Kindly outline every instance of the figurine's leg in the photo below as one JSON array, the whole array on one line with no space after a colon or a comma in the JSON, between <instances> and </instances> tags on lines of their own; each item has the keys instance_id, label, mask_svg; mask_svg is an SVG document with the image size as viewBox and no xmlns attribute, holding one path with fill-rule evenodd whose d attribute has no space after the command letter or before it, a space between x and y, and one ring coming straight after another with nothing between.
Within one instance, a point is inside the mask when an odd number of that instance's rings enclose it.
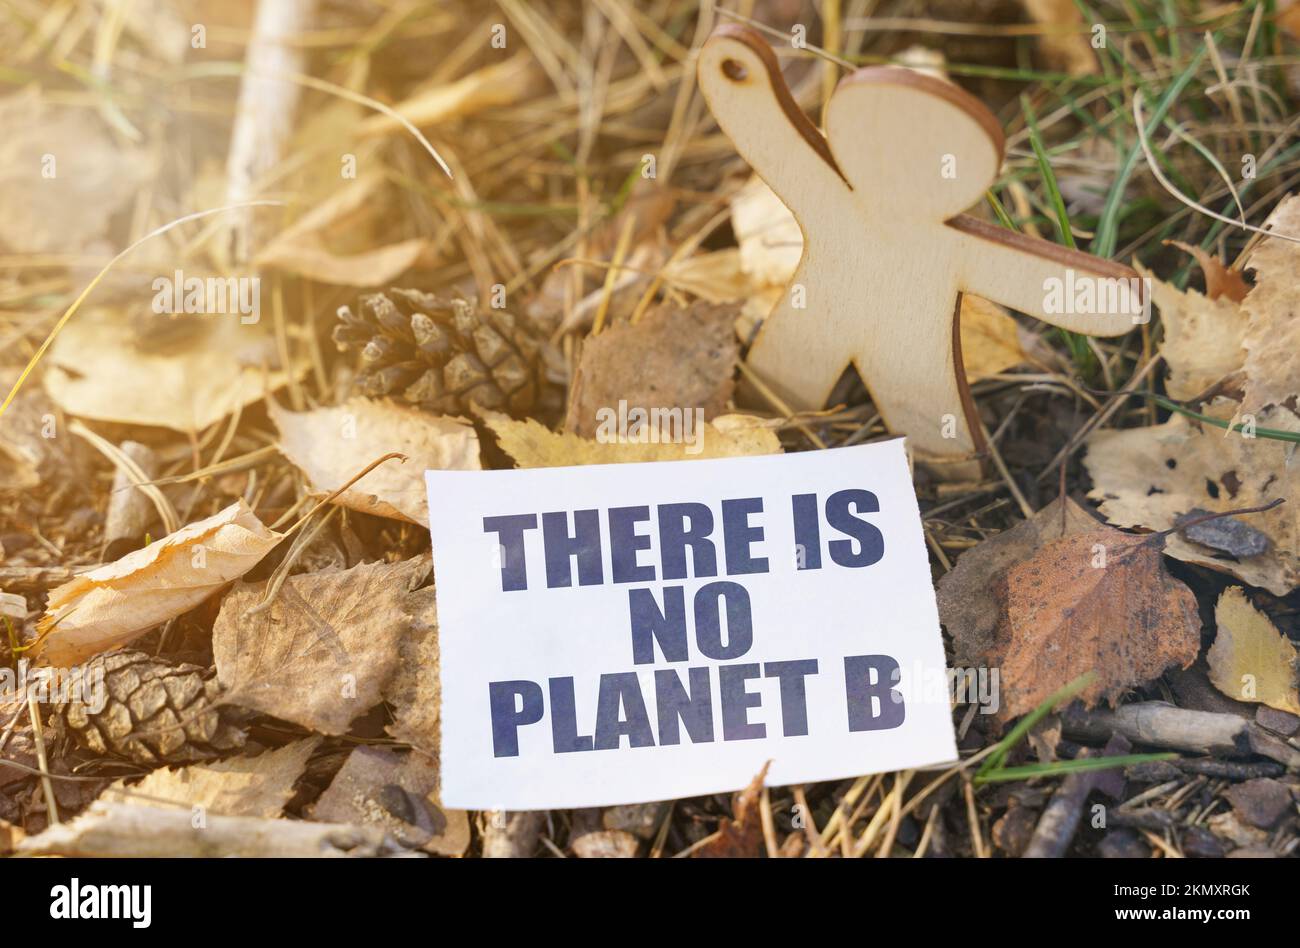
<instances>
[{"instance_id":1,"label":"figurine's leg","mask_svg":"<svg viewBox=\"0 0 1300 948\"><path fill-rule=\"evenodd\" d=\"M860 345L854 360L863 376L877 409L891 431L907 435L913 447L923 454L947 459L972 455L977 447L967 417L969 392L958 379L956 325L951 317L943 318L939 313L956 313L957 301L955 293L950 301L933 298L916 302L907 313L886 314L875 323L879 331Z\"/></svg>"},{"instance_id":2,"label":"figurine's leg","mask_svg":"<svg viewBox=\"0 0 1300 948\"><path fill-rule=\"evenodd\" d=\"M826 331L827 315L812 308L794 308L789 290L763 323L747 357L747 366L793 410L821 409L851 359L851 354L843 339ZM794 285L801 285L797 277Z\"/></svg>"}]
</instances>

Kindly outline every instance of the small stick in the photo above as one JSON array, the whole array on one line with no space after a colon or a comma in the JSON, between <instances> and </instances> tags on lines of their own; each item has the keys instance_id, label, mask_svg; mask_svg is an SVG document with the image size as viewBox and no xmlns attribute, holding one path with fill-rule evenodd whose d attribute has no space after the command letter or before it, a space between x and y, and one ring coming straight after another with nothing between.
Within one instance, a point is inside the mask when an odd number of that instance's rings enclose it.
<instances>
[{"instance_id":1,"label":"small stick","mask_svg":"<svg viewBox=\"0 0 1300 948\"><path fill-rule=\"evenodd\" d=\"M42 722L34 690L29 690L27 695L29 715L31 721L42 785L50 824L57 825L60 821L52 782L50 778Z\"/></svg>"},{"instance_id":2,"label":"small stick","mask_svg":"<svg viewBox=\"0 0 1300 948\"><path fill-rule=\"evenodd\" d=\"M151 505L140 483L133 478L130 470L124 464L116 469L105 517L104 536L105 558L116 559L118 554L125 552L124 545L133 543L145 534L151 512ZM129 459L148 482L157 476L158 465L155 453L146 445L133 441L124 441L119 446L122 455Z\"/></svg>"}]
</instances>

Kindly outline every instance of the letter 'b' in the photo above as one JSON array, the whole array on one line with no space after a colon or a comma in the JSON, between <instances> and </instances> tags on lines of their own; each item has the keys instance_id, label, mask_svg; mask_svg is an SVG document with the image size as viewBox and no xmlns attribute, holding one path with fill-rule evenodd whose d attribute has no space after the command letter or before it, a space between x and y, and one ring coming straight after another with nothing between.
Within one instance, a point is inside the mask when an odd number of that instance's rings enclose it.
<instances>
[{"instance_id":1,"label":"letter 'b'","mask_svg":"<svg viewBox=\"0 0 1300 948\"><path fill-rule=\"evenodd\" d=\"M905 718L905 707L902 694L892 687L900 679L900 669L896 660L886 655L859 655L844 658L849 727L852 732L891 729L900 726ZM878 714L873 708L873 699L880 705ZM871 681L874 670L875 682Z\"/></svg>"}]
</instances>

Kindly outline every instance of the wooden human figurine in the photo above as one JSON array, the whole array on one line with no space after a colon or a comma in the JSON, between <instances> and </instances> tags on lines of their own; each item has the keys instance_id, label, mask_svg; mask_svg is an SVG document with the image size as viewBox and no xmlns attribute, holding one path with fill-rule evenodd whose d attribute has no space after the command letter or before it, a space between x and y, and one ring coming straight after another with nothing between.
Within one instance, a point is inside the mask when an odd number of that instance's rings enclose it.
<instances>
[{"instance_id":1,"label":"wooden human figurine","mask_svg":"<svg viewBox=\"0 0 1300 948\"><path fill-rule=\"evenodd\" d=\"M847 364L855 364L888 428L907 435L920 456L953 462L984 448L961 361L959 327L960 293L973 293L1076 333L1105 336L1120 335L1143 319L1139 275L1127 267L983 222L960 213L978 202L997 178L1005 140L993 114L975 98L947 82L899 67L860 68L838 84L826 112L827 135L823 137L792 100L771 47L753 30L728 24L715 31L702 49L698 64L699 85L718 123L742 155L795 215L805 240L801 261L782 300L762 325L747 358L755 373L795 408L822 408Z\"/></svg>"}]
</instances>

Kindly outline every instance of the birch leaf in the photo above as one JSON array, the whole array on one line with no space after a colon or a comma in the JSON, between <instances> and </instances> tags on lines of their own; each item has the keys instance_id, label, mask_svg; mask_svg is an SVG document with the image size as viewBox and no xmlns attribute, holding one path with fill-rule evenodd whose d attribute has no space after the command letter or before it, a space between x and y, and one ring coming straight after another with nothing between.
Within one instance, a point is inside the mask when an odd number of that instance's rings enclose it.
<instances>
[{"instance_id":1,"label":"birch leaf","mask_svg":"<svg viewBox=\"0 0 1300 948\"><path fill-rule=\"evenodd\" d=\"M1223 429L1199 425L1180 415L1172 415L1165 424L1143 428L1099 431L1089 439L1085 465L1095 484L1088 497L1101 501L1099 510L1113 525L1162 531L1176 527L1180 517L1197 509L1215 512L1264 505L1279 497L1300 498L1300 465L1286 463L1290 446L1279 441L1225 434ZM1250 525L1267 535L1272 544L1265 553L1235 559L1176 534L1168 538L1166 555L1223 572L1281 597L1300 584L1300 508L1291 502L1249 517ZM1203 409L1209 415L1226 419L1234 417L1237 403L1222 399ZM1259 418L1260 427L1269 427L1276 410L1271 410Z\"/></svg>"},{"instance_id":2,"label":"birch leaf","mask_svg":"<svg viewBox=\"0 0 1300 948\"><path fill-rule=\"evenodd\" d=\"M1057 539L1040 549L1031 559L1010 568L997 588L1003 609L989 663L1002 668L1001 718L1008 719L1032 710L1047 697L1084 673L1095 672L1096 680L1079 696L1090 706L1104 699L1114 705L1127 689L1153 679L1173 665L1190 666L1199 653L1200 627L1196 599L1188 587L1167 573L1160 550L1162 537L1155 535L1129 535L1110 527Z\"/></svg>"},{"instance_id":3,"label":"birch leaf","mask_svg":"<svg viewBox=\"0 0 1300 948\"><path fill-rule=\"evenodd\" d=\"M1231 587L1222 593L1216 606L1217 637L1207 653L1210 681L1224 694L1238 701L1262 704L1294 714L1300 714L1300 663L1297 659L1297 649L1274 625L1268 618L1251 604L1240 587Z\"/></svg>"},{"instance_id":4,"label":"birch leaf","mask_svg":"<svg viewBox=\"0 0 1300 948\"><path fill-rule=\"evenodd\" d=\"M213 628L213 653L219 679L232 702L326 734L344 734L355 717L378 703L399 665L399 644L411 626L409 588L428 574L429 561L426 556L393 564L371 563L345 570L302 574L288 577L268 608L252 612L266 597L267 583L239 585L227 595Z\"/></svg>"},{"instance_id":5,"label":"birch leaf","mask_svg":"<svg viewBox=\"0 0 1300 948\"><path fill-rule=\"evenodd\" d=\"M590 440L568 432L556 433L532 419L517 421L496 413L485 413L488 427L497 435L501 448L514 459L519 468L555 467L581 465L718 458L780 453L782 449L771 422L745 415L723 415L695 429L691 442L665 443Z\"/></svg>"},{"instance_id":6,"label":"birch leaf","mask_svg":"<svg viewBox=\"0 0 1300 948\"><path fill-rule=\"evenodd\" d=\"M423 474L425 470L480 470L479 442L474 427L459 419L437 416L385 400L353 399L342 405L295 413L271 404L270 414L280 432L279 450L305 474L316 492L327 495L350 481L368 461L394 451L408 456L407 462L382 464L333 501L358 512L429 525Z\"/></svg>"},{"instance_id":7,"label":"birch leaf","mask_svg":"<svg viewBox=\"0 0 1300 948\"><path fill-rule=\"evenodd\" d=\"M294 784L304 771L308 760L321 740L317 737L292 742L281 748L250 757L238 757L209 764L193 765L175 769L162 768L151 772L141 781L129 786L121 779L104 791L103 799L130 803L134 800L153 805L167 800L187 808L201 807L212 815L261 817L268 818L280 816L284 806L292 798Z\"/></svg>"},{"instance_id":8,"label":"birch leaf","mask_svg":"<svg viewBox=\"0 0 1300 948\"><path fill-rule=\"evenodd\" d=\"M76 577L50 592L46 613L38 624L38 633L46 634L35 652L42 664L71 666L104 651L121 647L152 628L195 607L213 593L250 570L281 540L283 535L267 528L241 499L211 517L189 525L125 557Z\"/></svg>"}]
</instances>

